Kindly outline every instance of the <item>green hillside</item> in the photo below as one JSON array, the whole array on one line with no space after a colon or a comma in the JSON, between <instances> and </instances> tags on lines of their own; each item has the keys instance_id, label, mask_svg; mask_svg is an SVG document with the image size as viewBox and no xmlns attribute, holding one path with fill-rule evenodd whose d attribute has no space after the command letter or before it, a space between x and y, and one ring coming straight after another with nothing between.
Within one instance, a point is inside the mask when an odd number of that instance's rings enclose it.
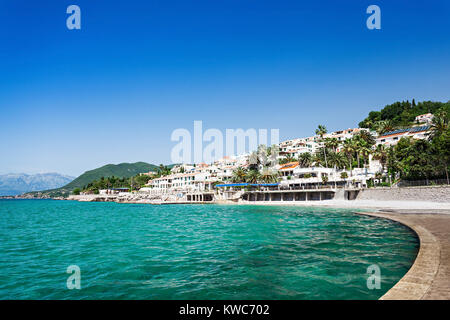
<instances>
[{"instance_id":1,"label":"green hillside","mask_svg":"<svg viewBox=\"0 0 450 320\"><path fill-rule=\"evenodd\" d=\"M157 170L158 166L142 162L135 163L123 163L115 165L113 164L109 164L99 168L93 170L87 171L71 182L62 188L72 190L75 188L80 188L93 181L93 180L97 180L103 177L109 177L113 176L121 178L128 178L137 175L137 174Z\"/></svg>"},{"instance_id":2,"label":"green hillside","mask_svg":"<svg viewBox=\"0 0 450 320\"><path fill-rule=\"evenodd\" d=\"M413 98L412 102L407 101L397 102L386 106L379 111L373 111L369 113L368 117L359 123L360 128L369 128L377 131L380 133L387 130L388 131L403 127L408 127L413 124L416 116L427 113L435 113L442 110L450 114L450 101L446 103L441 102L427 101L420 102L416 104L415 100Z\"/></svg>"},{"instance_id":3,"label":"green hillside","mask_svg":"<svg viewBox=\"0 0 450 320\"><path fill-rule=\"evenodd\" d=\"M159 166L142 162L138 162L134 163L123 163L115 165L113 164L109 164L93 170L87 171L68 184L62 187L57 189L28 193L30 195L54 197L61 196L67 196L74 189L83 187L94 180L98 180L102 177L109 177L114 176L120 178L129 178L138 174L157 170Z\"/></svg>"}]
</instances>

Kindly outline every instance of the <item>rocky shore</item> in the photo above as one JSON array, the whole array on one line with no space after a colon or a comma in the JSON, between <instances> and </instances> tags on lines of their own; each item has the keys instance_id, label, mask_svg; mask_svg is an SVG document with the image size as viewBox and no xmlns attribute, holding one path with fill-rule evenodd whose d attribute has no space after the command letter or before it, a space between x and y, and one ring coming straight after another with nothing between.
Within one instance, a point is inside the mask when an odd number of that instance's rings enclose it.
<instances>
[{"instance_id":1,"label":"rocky shore","mask_svg":"<svg viewBox=\"0 0 450 320\"><path fill-rule=\"evenodd\" d=\"M72 195L64 200L73 200L83 202L106 202L129 203L138 203L157 204L188 203L184 201L179 201L174 197L169 196L161 197L157 197L150 195L142 193L126 193L128 194L96 195Z\"/></svg>"},{"instance_id":2,"label":"rocky shore","mask_svg":"<svg viewBox=\"0 0 450 320\"><path fill-rule=\"evenodd\" d=\"M0 199L55 199L59 200L64 198L60 197L62 198L53 198L48 195L38 194L20 194L22 195L10 196L0 196Z\"/></svg>"}]
</instances>

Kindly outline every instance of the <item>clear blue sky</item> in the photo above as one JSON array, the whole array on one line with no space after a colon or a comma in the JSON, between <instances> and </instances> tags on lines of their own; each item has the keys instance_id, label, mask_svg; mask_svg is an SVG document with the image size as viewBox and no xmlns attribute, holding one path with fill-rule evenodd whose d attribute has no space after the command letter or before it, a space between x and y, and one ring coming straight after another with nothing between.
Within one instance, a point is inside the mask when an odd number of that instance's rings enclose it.
<instances>
[{"instance_id":1,"label":"clear blue sky","mask_svg":"<svg viewBox=\"0 0 450 320\"><path fill-rule=\"evenodd\" d=\"M157 164L170 162L171 132L178 127L192 130L194 120L202 120L205 128L280 128L280 139L311 135L318 124L324 124L331 130L355 127L370 111L399 100L409 99L446 101L450 99L450 2L446 0L415 1L409 0L370 1L358 0L325 1L201 0L160 1L52 0L1 0L0 5L0 173L17 172L56 172L73 175L109 163L144 161ZM80 5L82 15L82 30L66 29L66 7L71 4ZM382 29L370 31L366 27L366 9L372 3L381 7Z\"/></svg>"}]
</instances>

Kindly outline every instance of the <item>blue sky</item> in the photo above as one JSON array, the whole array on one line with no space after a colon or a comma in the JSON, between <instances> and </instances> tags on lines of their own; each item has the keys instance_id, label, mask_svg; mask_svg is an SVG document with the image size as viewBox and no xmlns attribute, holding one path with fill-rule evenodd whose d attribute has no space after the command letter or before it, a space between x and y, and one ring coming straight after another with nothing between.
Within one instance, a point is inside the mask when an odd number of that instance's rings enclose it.
<instances>
[{"instance_id":1,"label":"blue sky","mask_svg":"<svg viewBox=\"0 0 450 320\"><path fill-rule=\"evenodd\" d=\"M396 101L405 99L448 101L450 89L450 4L447 0L415 1L365 1L361 0L323 1L202 0L196 1L111 1L97 0L47 1L1 0L0 5L0 173L17 172L56 172L73 175L109 163L144 161L157 164L170 162L170 151L175 144L169 140L175 128L193 129L193 120L202 120L204 128L280 128L280 139L311 135L319 123L332 130L354 127L371 111ZM81 7L82 30L67 30L66 25L66 8L73 3ZM365 10L371 3L381 7L381 30L367 30Z\"/></svg>"}]
</instances>

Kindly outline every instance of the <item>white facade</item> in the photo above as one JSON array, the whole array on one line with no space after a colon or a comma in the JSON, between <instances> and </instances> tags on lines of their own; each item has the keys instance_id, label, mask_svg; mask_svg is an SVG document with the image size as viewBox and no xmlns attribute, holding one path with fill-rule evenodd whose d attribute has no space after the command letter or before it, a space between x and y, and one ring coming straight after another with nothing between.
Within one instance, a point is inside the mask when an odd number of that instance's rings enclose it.
<instances>
[{"instance_id":1,"label":"white facade","mask_svg":"<svg viewBox=\"0 0 450 320\"><path fill-rule=\"evenodd\" d=\"M432 122L434 115L430 113L425 114L419 115L415 117L415 122L418 123L423 123L430 124Z\"/></svg>"},{"instance_id":2,"label":"white facade","mask_svg":"<svg viewBox=\"0 0 450 320\"><path fill-rule=\"evenodd\" d=\"M377 137L376 142L377 145L381 144L382 145L389 146L396 145L401 138L406 137L410 137L414 139L428 139L428 134L430 130L430 126L426 125L427 126L420 126L404 129L402 129L386 133Z\"/></svg>"}]
</instances>

